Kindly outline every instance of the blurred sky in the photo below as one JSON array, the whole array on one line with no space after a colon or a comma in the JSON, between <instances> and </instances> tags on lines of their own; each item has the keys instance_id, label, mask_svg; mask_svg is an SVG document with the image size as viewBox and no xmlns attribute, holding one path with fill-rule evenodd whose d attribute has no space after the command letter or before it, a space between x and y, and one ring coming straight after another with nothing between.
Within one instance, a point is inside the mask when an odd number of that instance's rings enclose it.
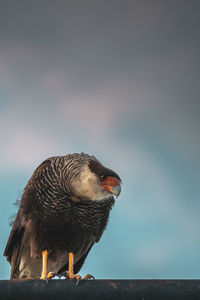
<instances>
[{"instance_id":1,"label":"blurred sky","mask_svg":"<svg viewBox=\"0 0 200 300\"><path fill-rule=\"evenodd\" d=\"M10 230L8 217L17 210L12 204L21 194L34 169L47 157L77 152L84 152L95 155L103 164L117 172L123 180L122 192L112 212L108 226L100 242L94 246L80 274L92 273L96 278L200 278L200 272L200 181L200 127L199 105L200 77L200 6L199 1L152 1L71 0L15 1L1 0L0 17L0 132L1 136L0 159L0 183L1 189L0 208L0 279L9 278L10 266L2 256Z\"/></svg>"}]
</instances>

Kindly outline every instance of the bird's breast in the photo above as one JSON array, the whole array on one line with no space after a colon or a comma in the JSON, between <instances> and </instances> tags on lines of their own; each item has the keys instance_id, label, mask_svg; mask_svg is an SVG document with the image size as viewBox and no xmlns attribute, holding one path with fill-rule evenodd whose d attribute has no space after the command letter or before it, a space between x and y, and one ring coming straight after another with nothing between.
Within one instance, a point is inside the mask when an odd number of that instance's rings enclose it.
<instances>
[{"instance_id":1,"label":"bird's breast","mask_svg":"<svg viewBox=\"0 0 200 300\"><path fill-rule=\"evenodd\" d=\"M31 216L31 224L29 232L33 232L32 228L36 228L34 230L35 236L32 236L27 233L30 245L34 245L34 252L37 256L42 250L47 249L57 251L66 251L79 252L82 247L86 248L94 242L98 241L106 226L110 210L113 204L112 198L110 202L100 203L93 203L93 201L78 202L66 201L65 205L63 204L63 210L58 210L53 213L51 208L50 214L47 207L44 216L41 212L36 216Z\"/></svg>"}]
</instances>

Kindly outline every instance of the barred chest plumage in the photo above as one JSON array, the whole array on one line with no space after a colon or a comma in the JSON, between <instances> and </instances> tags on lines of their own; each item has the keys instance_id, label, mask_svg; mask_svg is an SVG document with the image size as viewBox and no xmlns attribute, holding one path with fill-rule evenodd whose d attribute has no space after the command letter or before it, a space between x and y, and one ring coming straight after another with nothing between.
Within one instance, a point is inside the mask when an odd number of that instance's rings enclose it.
<instances>
[{"instance_id":1,"label":"barred chest plumage","mask_svg":"<svg viewBox=\"0 0 200 300\"><path fill-rule=\"evenodd\" d=\"M98 201L82 201L77 203L71 202L70 204L71 214L71 220L70 220L72 224L79 224L79 225L82 229L95 236L98 235L98 234L101 229L105 229L105 227L107 223L109 215L111 209L114 204L114 199L115 198L111 197L109 198L104 200Z\"/></svg>"},{"instance_id":2,"label":"barred chest plumage","mask_svg":"<svg viewBox=\"0 0 200 300\"><path fill-rule=\"evenodd\" d=\"M98 201L90 201L82 200L78 202L73 201L65 195L61 195L56 199L48 199L48 203L45 201L38 201L38 195L31 191L31 197L26 205L26 215L31 217L30 228L27 232L27 236L31 236L30 231L36 234L31 237L34 247L33 255L36 256L39 254L37 249L43 249L56 250L55 248L76 252L81 250L82 247L88 246L92 243L97 242L100 238L107 224L110 212L113 206L115 201L112 196L104 200Z\"/></svg>"}]
</instances>

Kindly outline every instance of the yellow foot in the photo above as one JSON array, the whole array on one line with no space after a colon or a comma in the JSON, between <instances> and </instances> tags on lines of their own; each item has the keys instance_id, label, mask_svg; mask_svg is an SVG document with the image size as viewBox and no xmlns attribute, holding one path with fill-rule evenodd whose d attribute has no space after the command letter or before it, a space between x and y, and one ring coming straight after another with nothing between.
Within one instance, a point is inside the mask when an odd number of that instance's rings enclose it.
<instances>
[{"instance_id":1,"label":"yellow foot","mask_svg":"<svg viewBox=\"0 0 200 300\"><path fill-rule=\"evenodd\" d=\"M68 280L76 280L76 284L77 286L81 279L82 280L95 279L94 276L93 276L90 274L88 274L82 278L81 276L77 274L72 274L74 273L68 271L66 272L65 272L60 276L64 275L65 279Z\"/></svg>"},{"instance_id":2,"label":"yellow foot","mask_svg":"<svg viewBox=\"0 0 200 300\"><path fill-rule=\"evenodd\" d=\"M47 280L47 276L44 274L42 274L40 278L42 280Z\"/></svg>"},{"instance_id":3,"label":"yellow foot","mask_svg":"<svg viewBox=\"0 0 200 300\"><path fill-rule=\"evenodd\" d=\"M47 279L51 279L55 277L57 274L52 272L49 272L47 276Z\"/></svg>"},{"instance_id":4,"label":"yellow foot","mask_svg":"<svg viewBox=\"0 0 200 300\"><path fill-rule=\"evenodd\" d=\"M76 282L76 284L77 286L80 280L81 280L81 276L76 274L76 275L69 271L67 271L66 273L65 271L64 277L65 275L65 279L70 280L74 280L75 278Z\"/></svg>"},{"instance_id":5,"label":"yellow foot","mask_svg":"<svg viewBox=\"0 0 200 300\"><path fill-rule=\"evenodd\" d=\"M27 275L23 275L22 279L30 280L31 279L35 279L32 277Z\"/></svg>"},{"instance_id":6,"label":"yellow foot","mask_svg":"<svg viewBox=\"0 0 200 300\"><path fill-rule=\"evenodd\" d=\"M56 276L56 274L52 272L49 272L47 276L44 274L42 274L40 278L41 280L45 280L48 285L48 280L49 280Z\"/></svg>"}]
</instances>

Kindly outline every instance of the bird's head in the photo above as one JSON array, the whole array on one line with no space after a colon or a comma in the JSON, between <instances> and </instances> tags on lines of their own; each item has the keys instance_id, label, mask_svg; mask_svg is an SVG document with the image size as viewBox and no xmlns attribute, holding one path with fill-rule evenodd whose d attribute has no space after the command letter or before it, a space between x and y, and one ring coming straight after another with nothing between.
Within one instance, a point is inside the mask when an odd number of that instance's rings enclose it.
<instances>
[{"instance_id":1,"label":"bird's head","mask_svg":"<svg viewBox=\"0 0 200 300\"><path fill-rule=\"evenodd\" d=\"M121 180L119 176L113 171L109 169L104 167L98 160L94 159L90 159L90 160L84 163L80 169L80 171L77 177L72 184L73 189L73 193L76 197L89 200L102 200L108 198L114 194L117 198L121 191Z\"/></svg>"}]
</instances>

